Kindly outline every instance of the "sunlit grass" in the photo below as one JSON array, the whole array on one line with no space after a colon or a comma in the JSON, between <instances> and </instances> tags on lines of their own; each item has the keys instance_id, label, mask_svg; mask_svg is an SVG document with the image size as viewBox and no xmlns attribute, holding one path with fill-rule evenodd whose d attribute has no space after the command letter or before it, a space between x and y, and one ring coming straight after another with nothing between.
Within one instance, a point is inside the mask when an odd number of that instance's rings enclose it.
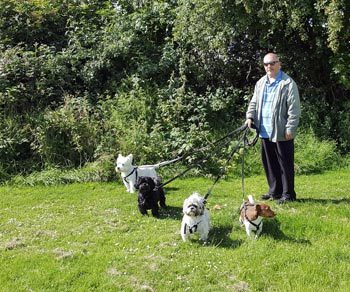
<instances>
[{"instance_id":1,"label":"sunlit grass","mask_svg":"<svg viewBox=\"0 0 350 292\"><path fill-rule=\"evenodd\" d=\"M166 189L168 209L161 211L161 218L144 217L139 214L136 203L136 195L125 193L123 185L115 183L91 183L44 187L0 187L0 273L1 291L223 291L349 291L350 251L350 184L350 171L344 170L309 176L297 176L296 182L299 201L281 206L270 201L271 206L277 213L276 219L266 221L262 235L258 240L249 240L239 224L237 211L242 201L241 179L237 177L218 182L209 198L207 205L211 213L213 228L210 234L211 243L204 247L196 240L183 243L179 234L182 202L193 190L204 194L212 184L211 180L201 178L177 180L168 185ZM245 195L253 193L256 199L266 191L265 177L249 177L245 181ZM221 208L212 208L217 204Z\"/></svg>"}]
</instances>

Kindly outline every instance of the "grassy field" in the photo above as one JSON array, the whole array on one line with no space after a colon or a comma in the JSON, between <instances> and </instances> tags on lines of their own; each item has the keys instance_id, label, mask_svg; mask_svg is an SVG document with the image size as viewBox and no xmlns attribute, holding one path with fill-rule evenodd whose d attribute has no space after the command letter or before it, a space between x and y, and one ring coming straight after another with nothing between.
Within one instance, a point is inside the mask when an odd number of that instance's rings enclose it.
<instances>
[{"instance_id":1,"label":"grassy field","mask_svg":"<svg viewBox=\"0 0 350 292\"><path fill-rule=\"evenodd\" d=\"M271 201L270 206L278 213L275 219L265 221L263 233L257 240L247 238L244 230L238 223L238 209L242 201L241 180L237 177L220 182L215 187L207 205L210 210L213 228L211 232L209 245L203 246L196 239L183 244L179 233L183 200L195 190L204 194L213 182L204 178L176 180L166 187L168 210L161 210L161 218L144 217L139 214L136 203L136 195L125 193L123 185L116 183L93 183L40 187L0 187L0 291L350 291L350 170L343 170L308 176L297 176L296 182L299 201L280 206ZM249 177L245 181L245 194L254 194L256 199L266 191L265 177ZM222 208L213 208L216 204Z\"/></svg>"}]
</instances>

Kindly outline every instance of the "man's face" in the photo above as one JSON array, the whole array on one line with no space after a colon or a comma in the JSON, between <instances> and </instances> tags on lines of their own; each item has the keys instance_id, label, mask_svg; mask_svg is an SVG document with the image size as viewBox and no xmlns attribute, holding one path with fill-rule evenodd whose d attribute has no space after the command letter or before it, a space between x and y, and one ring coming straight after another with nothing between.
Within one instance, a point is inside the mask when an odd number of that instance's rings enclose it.
<instances>
[{"instance_id":1,"label":"man's face","mask_svg":"<svg viewBox=\"0 0 350 292\"><path fill-rule=\"evenodd\" d=\"M275 78L281 68L280 62L279 61L276 55L270 54L269 54L265 56L263 61L265 70L269 78Z\"/></svg>"}]
</instances>

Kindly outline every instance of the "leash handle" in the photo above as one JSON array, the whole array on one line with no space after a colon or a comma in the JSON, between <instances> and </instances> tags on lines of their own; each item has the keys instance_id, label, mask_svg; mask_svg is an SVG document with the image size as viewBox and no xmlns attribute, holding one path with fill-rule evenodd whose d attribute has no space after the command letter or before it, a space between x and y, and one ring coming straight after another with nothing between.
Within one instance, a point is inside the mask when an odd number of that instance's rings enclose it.
<instances>
[{"instance_id":1,"label":"leash handle","mask_svg":"<svg viewBox=\"0 0 350 292\"><path fill-rule=\"evenodd\" d=\"M255 145L256 144L259 137L259 131L256 125L253 123L254 124L250 124L252 125L251 129L255 130L255 136L252 141L249 141L248 138L245 138L245 144L250 147ZM247 125L246 126L245 133L249 129Z\"/></svg>"}]
</instances>

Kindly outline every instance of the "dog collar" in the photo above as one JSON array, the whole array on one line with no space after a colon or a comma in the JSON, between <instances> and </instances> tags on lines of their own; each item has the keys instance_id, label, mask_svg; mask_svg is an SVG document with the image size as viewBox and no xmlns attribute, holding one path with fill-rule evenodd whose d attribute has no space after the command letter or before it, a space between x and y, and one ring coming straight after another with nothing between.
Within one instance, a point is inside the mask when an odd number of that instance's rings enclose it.
<instances>
[{"instance_id":1,"label":"dog collar","mask_svg":"<svg viewBox=\"0 0 350 292\"><path fill-rule=\"evenodd\" d=\"M259 224L256 224L247 218L247 216L245 216L245 219L252 225L256 228L256 232L257 231L260 229L261 223L262 221L259 222Z\"/></svg>"},{"instance_id":2,"label":"dog collar","mask_svg":"<svg viewBox=\"0 0 350 292\"><path fill-rule=\"evenodd\" d=\"M199 221L199 222L191 226L190 226L187 224L185 224L184 229L184 234L186 234L187 228L187 226L190 234L191 234L196 232L198 228L199 223L201 223L201 221Z\"/></svg>"},{"instance_id":3,"label":"dog collar","mask_svg":"<svg viewBox=\"0 0 350 292\"><path fill-rule=\"evenodd\" d=\"M136 182L137 180L137 175L138 177L137 172L137 167L134 167L133 169L127 176L123 177L123 180L128 183L127 178L133 174L135 171L136 175Z\"/></svg>"}]
</instances>

